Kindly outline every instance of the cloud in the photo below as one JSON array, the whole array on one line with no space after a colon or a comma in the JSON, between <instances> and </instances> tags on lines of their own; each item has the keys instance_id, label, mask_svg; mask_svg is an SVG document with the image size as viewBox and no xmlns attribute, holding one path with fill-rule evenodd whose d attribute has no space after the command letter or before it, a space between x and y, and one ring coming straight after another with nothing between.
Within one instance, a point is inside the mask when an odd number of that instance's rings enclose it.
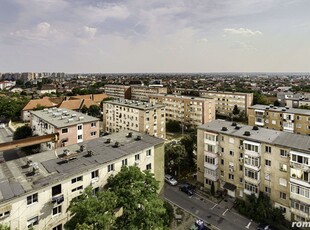
<instances>
[{"instance_id":1,"label":"cloud","mask_svg":"<svg viewBox=\"0 0 310 230\"><path fill-rule=\"evenodd\" d=\"M84 37L89 38L94 38L97 32L97 28L93 27L84 26L82 32L82 34L80 34Z\"/></svg>"},{"instance_id":2,"label":"cloud","mask_svg":"<svg viewBox=\"0 0 310 230\"><path fill-rule=\"evenodd\" d=\"M257 30L256 31L250 30L252 29L242 28L237 28L239 29L231 28L226 28L225 30L224 28L224 33L227 34L238 35L245 36L249 37L258 35L262 35L262 32Z\"/></svg>"}]
</instances>

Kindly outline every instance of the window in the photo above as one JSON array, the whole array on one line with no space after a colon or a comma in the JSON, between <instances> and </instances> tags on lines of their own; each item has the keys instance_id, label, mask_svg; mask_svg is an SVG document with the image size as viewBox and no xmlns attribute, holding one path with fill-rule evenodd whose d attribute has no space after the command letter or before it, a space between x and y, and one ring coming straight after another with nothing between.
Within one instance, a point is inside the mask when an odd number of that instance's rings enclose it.
<instances>
[{"instance_id":1,"label":"window","mask_svg":"<svg viewBox=\"0 0 310 230\"><path fill-rule=\"evenodd\" d=\"M271 153L271 147L269 146L265 146L265 152L270 153Z\"/></svg>"},{"instance_id":2,"label":"window","mask_svg":"<svg viewBox=\"0 0 310 230\"><path fill-rule=\"evenodd\" d=\"M61 204L60 206L54 207L52 211L52 215L54 216L60 214L61 214L62 208Z\"/></svg>"},{"instance_id":3,"label":"window","mask_svg":"<svg viewBox=\"0 0 310 230\"><path fill-rule=\"evenodd\" d=\"M91 131L91 136L96 136L96 131L92 132Z\"/></svg>"},{"instance_id":4,"label":"window","mask_svg":"<svg viewBox=\"0 0 310 230\"><path fill-rule=\"evenodd\" d=\"M151 170L152 169L151 164L152 163L146 165L146 170Z\"/></svg>"},{"instance_id":5,"label":"window","mask_svg":"<svg viewBox=\"0 0 310 230\"><path fill-rule=\"evenodd\" d=\"M286 187L287 185L287 180L283 178L279 178L279 184Z\"/></svg>"},{"instance_id":6,"label":"window","mask_svg":"<svg viewBox=\"0 0 310 230\"><path fill-rule=\"evenodd\" d=\"M108 172L110 172L114 171L114 164L109 164L108 167Z\"/></svg>"},{"instance_id":7,"label":"window","mask_svg":"<svg viewBox=\"0 0 310 230\"><path fill-rule=\"evenodd\" d=\"M230 150L229 152L230 156L234 156L234 152Z\"/></svg>"},{"instance_id":8,"label":"window","mask_svg":"<svg viewBox=\"0 0 310 230\"><path fill-rule=\"evenodd\" d=\"M245 176L253 179L258 180L259 179L259 175L258 172L247 168L245 168Z\"/></svg>"},{"instance_id":9,"label":"window","mask_svg":"<svg viewBox=\"0 0 310 230\"><path fill-rule=\"evenodd\" d=\"M96 127L96 122L92 122L91 125L91 127Z\"/></svg>"},{"instance_id":10,"label":"window","mask_svg":"<svg viewBox=\"0 0 310 230\"><path fill-rule=\"evenodd\" d=\"M150 149L146 151L146 156L151 156L151 149Z\"/></svg>"},{"instance_id":11,"label":"window","mask_svg":"<svg viewBox=\"0 0 310 230\"><path fill-rule=\"evenodd\" d=\"M286 193L280 192L280 198L286 200Z\"/></svg>"},{"instance_id":12,"label":"window","mask_svg":"<svg viewBox=\"0 0 310 230\"><path fill-rule=\"evenodd\" d=\"M223 178L224 175L224 171L222 169L220 173Z\"/></svg>"},{"instance_id":13,"label":"window","mask_svg":"<svg viewBox=\"0 0 310 230\"><path fill-rule=\"evenodd\" d=\"M207 151L213 153L214 153L214 146L212 145L206 145L207 147Z\"/></svg>"},{"instance_id":14,"label":"window","mask_svg":"<svg viewBox=\"0 0 310 230\"><path fill-rule=\"evenodd\" d=\"M280 149L280 156L283 157L287 157L288 155L288 151L283 149Z\"/></svg>"},{"instance_id":15,"label":"window","mask_svg":"<svg viewBox=\"0 0 310 230\"><path fill-rule=\"evenodd\" d=\"M271 192L271 188L269 187L265 187L265 192L270 194Z\"/></svg>"},{"instance_id":16,"label":"window","mask_svg":"<svg viewBox=\"0 0 310 230\"><path fill-rule=\"evenodd\" d=\"M141 160L140 159L140 154L136 154L135 157L135 161Z\"/></svg>"},{"instance_id":17,"label":"window","mask_svg":"<svg viewBox=\"0 0 310 230\"><path fill-rule=\"evenodd\" d=\"M93 194L93 196L97 196L97 195L99 191L99 187L97 187L92 190Z\"/></svg>"},{"instance_id":18,"label":"window","mask_svg":"<svg viewBox=\"0 0 310 230\"><path fill-rule=\"evenodd\" d=\"M79 186L71 190L73 192L80 191L78 190L83 190L83 186Z\"/></svg>"},{"instance_id":19,"label":"window","mask_svg":"<svg viewBox=\"0 0 310 230\"><path fill-rule=\"evenodd\" d=\"M62 133L68 133L68 128L63 128L62 131Z\"/></svg>"},{"instance_id":20,"label":"window","mask_svg":"<svg viewBox=\"0 0 310 230\"><path fill-rule=\"evenodd\" d=\"M252 192L253 193L258 193L258 187L257 186L247 182L246 180L245 183L245 189Z\"/></svg>"},{"instance_id":21,"label":"window","mask_svg":"<svg viewBox=\"0 0 310 230\"><path fill-rule=\"evenodd\" d=\"M60 184L58 185L57 185L53 187L52 188L52 196L56 196L60 194L61 194L62 190L61 188L61 184Z\"/></svg>"},{"instance_id":22,"label":"window","mask_svg":"<svg viewBox=\"0 0 310 230\"><path fill-rule=\"evenodd\" d=\"M243 178L241 176L239 179L239 183L242 184L243 184Z\"/></svg>"},{"instance_id":23,"label":"window","mask_svg":"<svg viewBox=\"0 0 310 230\"><path fill-rule=\"evenodd\" d=\"M78 176L80 177L73 178L71 181L72 185L73 184L79 181L83 181L83 176Z\"/></svg>"},{"instance_id":24,"label":"window","mask_svg":"<svg viewBox=\"0 0 310 230\"><path fill-rule=\"evenodd\" d=\"M221 152L224 153L224 148L221 147Z\"/></svg>"},{"instance_id":25,"label":"window","mask_svg":"<svg viewBox=\"0 0 310 230\"><path fill-rule=\"evenodd\" d=\"M31 195L27 197L27 205L34 204L32 203L37 203L38 201L38 193Z\"/></svg>"},{"instance_id":26,"label":"window","mask_svg":"<svg viewBox=\"0 0 310 230\"><path fill-rule=\"evenodd\" d=\"M224 165L224 159L221 159L221 165Z\"/></svg>"},{"instance_id":27,"label":"window","mask_svg":"<svg viewBox=\"0 0 310 230\"><path fill-rule=\"evenodd\" d=\"M232 180L234 179L234 175L233 174L229 174L229 179Z\"/></svg>"},{"instance_id":28,"label":"window","mask_svg":"<svg viewBox=\"0 0 310 230\"><path fill-rule=\"evenodd\" d=\"M122 162L122 166L127 166L128 162L127 159L123 159Z\"/></svg>"},{"instance_id":29,"label":"window","mask_svg":"<svg viewBox=\"0 0 310 230\"><path fill-rule=\"evenodd\" d=\"M280 163L280 171L287 172L287 165L282 163Z\"/></svg>"},{"instance_id":30,"label":"window","mask_svg":"<svg viewBox=\"0 0 310 230\"><path fill-rule=\"evenodd\" d=\"M6 217L10 216L10 211L5 211L4 213L0 213L0 219L6 218Z\"/></svg>"},{"instance_id":31,"label":"window","mask_svg":"<svg viewBox=\"0 0 310 230\"><path fill-rule=\"evenodd\" d=\"M209 157L210 156L205 156L205 162L210 164L215 165L215 158Z\"/></svg>"},{"instance_id":32,"label":"window","mask_svg":"<svg viewBox=\"0 0 310 230\"><path fill-rule=\"evenodd\" d=\"M78 140L82 140L83 138L83 136L82 135L78 135Z\"/></svg>"},{"instance_id":33,"label":"window","mask_svg":"<svg viewBox=\"0 0 310 230\"><path fill-rule=\"evenodd\" d=\"M96 171L91 172L91 179L94 179L99 177L99 170L94 170Z\"/></svg>"},{"instance_id":34,"label":"window","mask_svg":"<svg viewBox=\"0 0 310 230\"><path fill-rule=\"evenodd\" d=\"M82 125L78 125L78 130L82 130Z\"/></svg>"},{"instance_id":35,"label":"window","mask_svg":"<svg viewBox=\"0 0 310 230\"><path fill-rule=\"evenodd\" d=\"M27 228L30 228L31 227L39 224L39 217L37 216L35 217L34 217L30 219L27 220Z\"/></svg>"},{"instance_id":36,"label":"window","mask_svg":"<svg viewBox=\"0 0 310 230\"><path fill-rule=\"evenodd\" d=\"M52 228L52 230L63 230L62 224L58 225L57 226Z\"/></svg>"},{"instance_id":37,"label":"window","mask_svg":"<svg viewBox=\"0 0 310 230\"><path fill-rule=\"evenodd\" d=\"M241 165L239 165L239 171L243 171L243 166Z\"/></svg>"},{"instance_id":38,"label":"window","mask_svg":"<svg viewBox=\"0 0 310 230\"><path fill-rule=\"evenodd\" d=\"M269 160L265 160L265 165L267 166L271 166L271 161Z\"/></svg>"},{"instance_id":39,"label":"window","mask_svg":"<svg viewBox=\"0 0 310 230\"><path fill-rule=\"evenodd\" d=\"M244 145L246 150L255 151L253 152L258 152L258 146L254 145L252 145L245 143L245 145Z\"/></svg>"}]
</instances>

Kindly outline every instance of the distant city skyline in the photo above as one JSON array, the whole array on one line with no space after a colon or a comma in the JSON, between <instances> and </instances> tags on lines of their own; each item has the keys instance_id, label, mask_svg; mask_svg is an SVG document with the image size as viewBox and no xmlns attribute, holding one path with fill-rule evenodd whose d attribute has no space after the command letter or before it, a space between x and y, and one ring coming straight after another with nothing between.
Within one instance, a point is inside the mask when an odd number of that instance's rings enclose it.
<instances>
[{"instance_id":1,"label":"distant city skyline","mask_svg":"<svg viewBox=\"0 0 310 230\"><path fill-rule=\"evenodd\" d=\"M308 12L310 8L310 1L303 0L177 0L74 0L2 0L0 10L0 72L27 72L108 73L170 73L185 72L189 73L228 72L310 72L310 16Z\"/></svg>"}]
</instances>

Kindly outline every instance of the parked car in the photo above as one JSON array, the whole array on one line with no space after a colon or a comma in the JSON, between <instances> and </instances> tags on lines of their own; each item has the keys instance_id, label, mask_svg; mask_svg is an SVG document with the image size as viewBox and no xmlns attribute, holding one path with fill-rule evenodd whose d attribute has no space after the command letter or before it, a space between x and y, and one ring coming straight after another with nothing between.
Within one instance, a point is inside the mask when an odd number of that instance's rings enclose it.
<instances>
[{"instance_id":1,"label":"parked car","mask_svg":"<svg viewBox=\"0 0 310 230\"><path fill-rule=\"evenodd\" d=\"M177 183L177 180L174 179L171 175L167 174L165 176L165 181L171 185L173 186L177 185L178 181Z\"/></svg>"},{"instance_id":2,"label":"parked car","mask_svg":"<svg viewBox=\"0 0 310 230\"><path fill-rule=\"evenodd\" d=\"M258 225L257 230L274 230L274 229L271 225L264 223L262 223Z\"/></svg>"},{"instance_id":3,"label":"parked car","mask_svg":"<svg viewBox=\"0 0 310 230\"><path fill-rule=\"evenodd\" d=\"M192 196L194 193L194 187L191 185L186 183L184 184L183 184L179 186L179 190L185 193L190 196Z\"/></svg>"}]
</instances>

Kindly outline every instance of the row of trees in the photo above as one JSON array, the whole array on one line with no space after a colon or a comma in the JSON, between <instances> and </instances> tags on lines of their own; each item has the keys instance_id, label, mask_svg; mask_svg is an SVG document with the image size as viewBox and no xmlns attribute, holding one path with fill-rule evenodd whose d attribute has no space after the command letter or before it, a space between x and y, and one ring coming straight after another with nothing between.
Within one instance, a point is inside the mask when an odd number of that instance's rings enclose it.
<instances>
[{"instance_id":1,"label":"row of trees","mask_svg":"<svg viewBox=\"0 0 310 230\"><path fill-rule=\"evenodd\" d=\"M86 188L84 193L80 197L73 199L68 209L73 217L65 224L65 228L69 230L82 230L89 229L93 230L110 229L169 229L173 216L173 210L171 206L160 199L157 193L159 188L158 183L149 171L140 172L140 169L134 166L123 167L119 173L110 177L104 190L99 192L94 196L91 187Z\"/></svg>"},{"instance_id":2,"label":"row of trees","mask_svg":"<svg viewBox=\"0 0 310 230\"><path fill-rule=\"evenodd\" d=\"M25 97L22 97L18 95L14 94L6 96L0 96L0 117L3 117L7 119L18 120L20 119L20 115L21 111L26 104L28 103L29 99Z\"/></svg>"}]
</instances>

